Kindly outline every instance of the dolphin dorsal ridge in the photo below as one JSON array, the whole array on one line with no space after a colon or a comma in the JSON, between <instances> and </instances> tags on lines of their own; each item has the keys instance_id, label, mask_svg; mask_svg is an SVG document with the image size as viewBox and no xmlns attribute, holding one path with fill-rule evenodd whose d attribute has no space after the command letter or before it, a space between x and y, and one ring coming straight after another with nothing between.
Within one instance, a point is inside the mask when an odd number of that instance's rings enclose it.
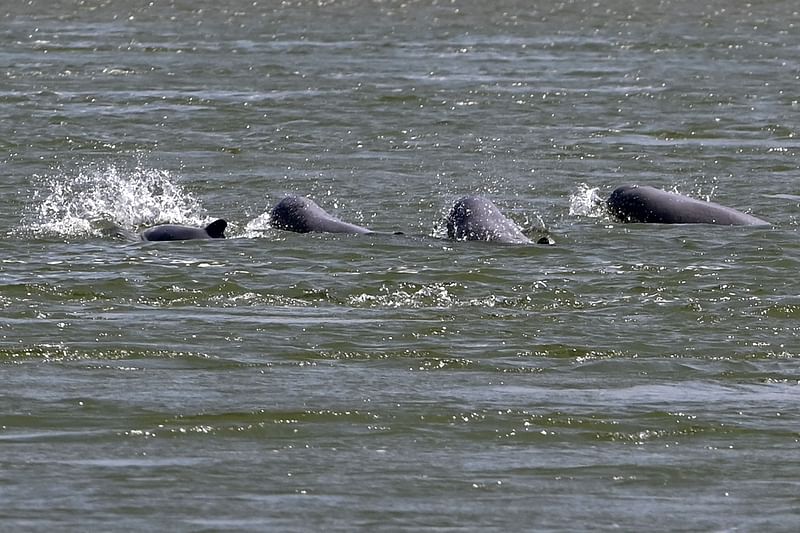
<instances>
[{"instance_id":1,"label":"dolphin dorsal ridge","mask_svg":"<svg viewBox=\"0 0 800 533\"><path fill-rule=\"evenodd\" d=\"M205 230L211 238L225 238L224 232L227 226L227 222L223 219L218 219L205 227Z\"/></svg>"}]
</instances>

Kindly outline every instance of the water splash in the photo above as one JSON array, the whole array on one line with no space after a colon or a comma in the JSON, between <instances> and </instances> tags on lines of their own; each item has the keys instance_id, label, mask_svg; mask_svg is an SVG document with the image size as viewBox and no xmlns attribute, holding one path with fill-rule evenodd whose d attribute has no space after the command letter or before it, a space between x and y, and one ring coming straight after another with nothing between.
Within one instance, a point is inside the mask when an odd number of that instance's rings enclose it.
<instances>
[{"instance_id":1,"label":"water splash","mask_svg":"<svg viewBox=\"0 0 800 533\"><path fill-rule=\"evenodd\" d=\"M692 190L689 196L693 196L704 201L711 202L717 191L717 185L713 184L709 186L705 186L698 183ZM681 194L677 189L672 191Z\"/></svg>"},{"instance_id":2,"label":"water splash","mask_svg":"<svg viewBox=\"0 0 800 533\"><path fill-rule=\"evenodd\" d=\"M525 213L524 220L514 220L520 226L523 233L528 237L545 235L549 233L550 229L541 216L537 213Z\"/></svg>"},{"instance_id":3,"label":"water splash","mask_svg":"<svg viewBox=\"0 0 800 533\"><path fill-rule=\"evenodd\" d=\"M261 214L246 224L245 228L245 232L247 236L256 235L262 232L271 231L272 229L270 223L271 217L269 211L266 211Z\"/></svg>"},{"instance_id":4,"label":"water splash","mask_svg":"<svg viewBox=\"0 0 800 533\"><path fill-rule=\"evenodd\" d=\"M585 216L593 218L599 218L606 215L605 204L604 200L599 195L599 188L589 186L585 184L581 184L576 192L570 195L570 201L569 214L575 216Z\"/></svg>"},{"instance_id":5,"label":"water splash","mask_svg":"<svg viewBox=\"0 0 800 533\"><path fill-rule=\"evenodd\" d=\"M162 223L173 223L201 225L205 222L204 211L199 200L182 188L169 171L145 168L138 164L134 169L118 167L112 164L104 167L91 165L80 169L73 173L65 172L50 176L35 176L36 189L33 194L32 202L21 223L18 232L37 236L52 235L64 237L87 236L100 236L109 225L131 228Z\"/></svg>"}]
</instances>

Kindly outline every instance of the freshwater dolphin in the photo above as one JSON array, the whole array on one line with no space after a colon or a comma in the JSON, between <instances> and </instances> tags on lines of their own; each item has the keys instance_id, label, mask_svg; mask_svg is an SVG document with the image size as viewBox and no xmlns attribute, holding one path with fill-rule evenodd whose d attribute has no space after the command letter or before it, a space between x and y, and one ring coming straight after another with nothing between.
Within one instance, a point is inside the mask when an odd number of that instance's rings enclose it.
<instances>
[{"instance_id":1,"label":"freshwater dolphin","mask_svg":"<svg viewBox=\"0 0 800 533\"><path fill-rule=\"evenodd\" d=\"M223 219L218 219L203 228L189 226L168 224L156 226L148 229L144 231L140 234L140 238L145 241L166 241L183 240L202 239L225 238L224 231L227 226L227 222Z\"/></svg>"},{"instance_id":2,"label":"freshwater dolphin","mask_svg":"<svg viewBox=\"0 0 800 533\"><path fill-rule=\"evenodd\" d=\"M317 232L363 234L374 233L370 229L345 222L329 214L312 200L301 196L290 195L279 201L272 209L270 213L270 225L277 229L286 230L300 233Z\"/></svg>"},{"instance_id":3,"label":"freshwater dolphin","mask_svg":"<svg viewBox=\"0 0 800 533\"><path fill-rule=\"evenodd\" d=\"M514 244L532 244L531 240L525 236L517 225L503 214L491 200L478 196L465 196L456 201L445 219L448 234L448 238L458 240L478 240ZM542 244L554 244L548 236L540 239L537 243Z\"/></svg>"},{"instance_id":4,"label":"freshwater dolphin","mask_svg":"<svg viewBox=\"0 0 800 533\"><path fill-rule=\"evenodd\" d=\"M682 224L696 223L726 225L770 225L767 221L731 208L659 189L649 186L625 185L614 190L606 201L609 211L623 222Z\"/></svg>"}]
</instances>

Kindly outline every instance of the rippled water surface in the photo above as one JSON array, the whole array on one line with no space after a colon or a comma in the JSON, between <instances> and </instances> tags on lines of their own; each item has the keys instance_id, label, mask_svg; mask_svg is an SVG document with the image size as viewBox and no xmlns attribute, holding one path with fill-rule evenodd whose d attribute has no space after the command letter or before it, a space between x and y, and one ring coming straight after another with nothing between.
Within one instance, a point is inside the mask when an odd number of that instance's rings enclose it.
<instances>
[{"instance_id":1,"label":"rippled water surface","mask_svg":"<svg viewBox=\"0 0 800 533\"><path fill-rule=\"evenodd\" d=\"M800 12L794 2L687 1L637 2L318 1L10 1L0 16L0 395L0 520L13 530L606 530L796 531L800 525L800 248L798 244L800 121ZM601 203L617 185L643 183L734 207L771 221L769 227L620 224L606 214ZM487 195L530 235L550 234L555 247L447 241L441 218L464 193ZM382 233L362 236L288 233L270 228L268 210L287 192L309 196L331 213ZM166 222L201 225L223 216L229 223L227 240L132 243L115 235Z\"/></svg>"}]
</instances>

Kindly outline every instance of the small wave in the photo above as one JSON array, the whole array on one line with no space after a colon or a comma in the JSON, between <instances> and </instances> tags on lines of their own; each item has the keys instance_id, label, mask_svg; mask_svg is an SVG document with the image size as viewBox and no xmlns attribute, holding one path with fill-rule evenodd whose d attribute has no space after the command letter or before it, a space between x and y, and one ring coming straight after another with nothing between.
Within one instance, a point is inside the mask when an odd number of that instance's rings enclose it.
<instances>
[{"instance_id":1,"label":"small wave","mask_svg":"<svg viewBox=\"0 0 800 533\"><path fill-rule=\"evenodd\" d=\"M375 295L364 293L353 296L348 299L348 304L354 306L400 308L419 308L423 307L448 308L455 305L456 296L447 289L457 286L454 284L433 283L435 284L418 286L413 284L405 284L397 290L391 291L385 286L381 288L380 294Z\"/></svg>"},{"instance_id":2,"label":"small wave","mask_svg":"<svg viewBox=\"0 0 800 533\"><path fill-rule=\"evenodd\" d=\"M103 167L91 165L79 169L75 172L63 172L49 176L34 176L36 187L33 193L32 201L16 233L43 236L75 237L80 236L101 236L106 233L110 224L126 228L163 223L177 223L202 225L206 219L199 215L204 211L199 200L180 186L170 172L165 170L145 168L138 164L134 169L122 168L112 164Z\"/></svg>"}]
</instances>

